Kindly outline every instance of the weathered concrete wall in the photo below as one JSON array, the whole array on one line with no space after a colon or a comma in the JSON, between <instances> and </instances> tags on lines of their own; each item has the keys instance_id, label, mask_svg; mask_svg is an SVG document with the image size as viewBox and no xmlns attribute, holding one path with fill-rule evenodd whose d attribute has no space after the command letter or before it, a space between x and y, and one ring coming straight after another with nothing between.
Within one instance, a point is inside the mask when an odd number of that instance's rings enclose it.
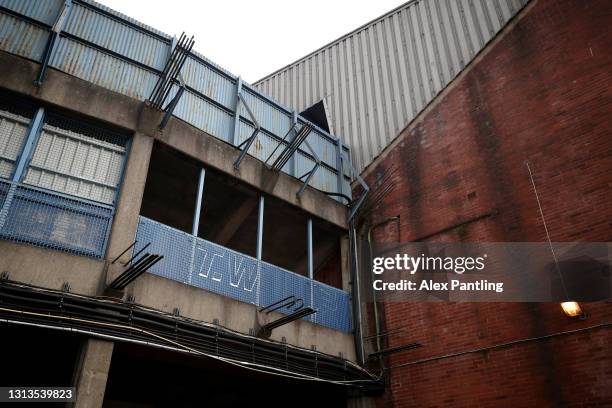
<instances>
[{"instance_id":1,"label":"weathered concrete wall","mask_svg":"<svg viewBox=\"0 0 612 408\"><path fill-rule=\"evenodd\" d=\"M400 134L397 140L365 174L372 187L370 226L399 215L399 220L376 229L376 242L405 242L421 240L440 242L545 242L547 238L525 161L530 163L552 241L611 241L612 145L612 66L610 25L612 3L604 0L540 0L531 2L516 22L512 23L424 114ZM379 406L413 407L432 406L464 407L469 406L585 406L608 405L612 399L612 331L598 325L612 322L612 308L606 303L586 304L587 320L571 320L556 303L389 303L384 306L385 331L400 331L388 337L387 348L417 341L425 346L389 356L390 389ZM514 344L503 348L488 349L494 345L574 330L579 332ZM477 349L481 351L441 358L436 357Z\"/></svg>"},{"instance_id":2,"label":"weathered concrete wall","mask_svg":"<svg viewBox=\"0 0 612 408\"><path fill-rule=\"evenodd\" d=\"M149 274L144 274L126 289L126 294L134 297L136 302L172 314L175 308L179 308L181 316L211 323L217 318L220 325L236 331L248 334L250 330L257 328L257 308L253 305L242 302L178 282ZM284 336L288 344L309 349L315 344L317 350L331 355L338 356L340 352L346 358L355 360L355 351L352 334L340 332L302 320L299 320L273 330L271 340L281 341ZM281 314L274 312L266 316L273 320L281 317Z\"/></svg>"},{"instance_id":3,"label":"weathered concrete wall","mask_svg":"<svg viewBox=\"0 0 612 408\"><path fill-rule=\"evenodd\" d=\"M239 153L238 149L178 119L172 118L162 133L156 129L161 119L161 113L147 107L141 102L53 69L48 69L43 85L38 89L32 84L38 69L38 64L4 52L0 52L0 87L32 97L121 127L153 137L212 167L231 175L260 190L275 196L288 203L296 206L313 215L346 229L346 207L313 188L307 188L299 200L296 195L301 185L300 181L283 173L275 173L268 170L264 163L247 155L238 170L233 169L233 164Z\"/></svg>"},{"instance_id":4,"label":"weathered concrete wall","mask_svg":"<svg viewBox=\"0 0 612 408\"><path fill-rule=\"evenodd\" d=\"M10 275L10 280L41 287L57 290L61 290L64 283L68 282L71 287L71 292L86 295L95 295L99 294L104 282L104 262L100 260L49 249L35 247L27 244L16 243L0 240L0 272L8 271Z\"/></svg>"}]
</instances>

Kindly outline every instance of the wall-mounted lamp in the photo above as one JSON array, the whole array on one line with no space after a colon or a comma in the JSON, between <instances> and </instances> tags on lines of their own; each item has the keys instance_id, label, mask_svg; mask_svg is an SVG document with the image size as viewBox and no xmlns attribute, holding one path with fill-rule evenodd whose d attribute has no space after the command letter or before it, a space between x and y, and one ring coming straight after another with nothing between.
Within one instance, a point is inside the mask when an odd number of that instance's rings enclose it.
<instances>
[{"instance_id":1,"label":"wall-mounted lamp","mask_svg":"<svg viewBox=\"0 0 612 408\"><path fill-rule=\"evenodd\" d=\"M565 302L561 303L561 307L566 315L567 316L573 318L579 317L581 318L585 318L586 316L579 304L578 302L572 301L567 301L569 302Z\"/></svg>"}]
</instances>

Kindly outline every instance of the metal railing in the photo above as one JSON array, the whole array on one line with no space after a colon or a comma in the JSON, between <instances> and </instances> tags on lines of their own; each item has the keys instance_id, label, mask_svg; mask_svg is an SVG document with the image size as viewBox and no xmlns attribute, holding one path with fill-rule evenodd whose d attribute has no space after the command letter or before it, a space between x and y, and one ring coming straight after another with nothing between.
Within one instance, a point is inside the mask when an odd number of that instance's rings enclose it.
<instances>
[{"instance_id":1,"label":"metal railing","mask_svg":"<svg viewBox=\"0 0 612 408\"><path fill-rule=\"evenodd\" d=\"M39 246L87 256L101 258L104 254L113 216L113 211L112 207L99 204L76 198L71 198L62 194L22 184L0 180L0 238L18 242L23 242Z\"/></svg>"},{"instance_id":2,"label":"metal railing","mask_svg":"<svg viewBox=\"0 0 612 408\"><path fill-rule=\"evenodd\" d=\"M66 9L63 0L43 2L35 0L23 0L19 2L0 0L0 49L36 61L48 62L49 66L96 84L143 101L150 96L172 54L172 37L137 22L91 0L72 0L70 7L60 19L61 11ZM243 104L237 103L240 92L261 127L257 140L247 152L264 162L275 148L288 145L281 139L295 123L309 123L313 128L306 140L322 163L307 184L323 191L340 193L350 196L350 176L346 161L341 159L341 154L348 158L348 148L337 138L298 115L292 110L274 101L232 74L195 52L190 52L181 73L184 80L184 93L172 111L175 116L208 133L237 147L255 131L255 124ZM297 178L312 170L317 159L307 150L300 148L281 170ZM180 87L178 83L173 83L160 105L164 105L174 98ZM49 41L51 35L57 36L56 41Z\"/></svg>"},{"instance_id":3,"label":"metal railing","mask_svg":"<svg viewBox=\"0 0 612 408\"><path fill-rule=\"evenodd\" d=\"M344 332L350 332L352 328L350 306L350 297L347 292L310 279L266 262L258 262L257 259L168 226L153 220L140 216L134 251L139 251L144 244L152 242L147 250L164 256L164 261L150 268L150 273L197 287L244 302L259 306L272 304L283 298L294 296L303 300L303 305L311 307L317 311L314 315L306 318L312 322ZM293 311L292 307L277 310L286 314Z\"/></svg>"}]
</instances>

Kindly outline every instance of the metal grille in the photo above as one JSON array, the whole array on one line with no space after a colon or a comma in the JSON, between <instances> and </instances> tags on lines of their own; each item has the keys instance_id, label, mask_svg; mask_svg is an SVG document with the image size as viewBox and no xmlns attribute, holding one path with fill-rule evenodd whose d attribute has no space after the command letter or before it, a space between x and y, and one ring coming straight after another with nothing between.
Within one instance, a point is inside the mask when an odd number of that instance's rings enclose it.
<instances>
[{"instance_id":1,"label":"metal grille","mask_svg":"<svg viewBox=\"0 0 612 408\"><path fill-rule=\"evenodd\" d=\"M113 204L117 187L120 181L122 166L124 161L126 137L101 130L93 126L58 116L51 115L42 130L36 147L24 179L25 183L108 204Z\"/></svg>"},{"instance_id":2,"label":"metal grille","mask_svg":"<svg viewBox=\"0 0 612 408\"><path fill-rule=\"evenodd\" d=\"M139 223L134 251L138 251L150 242L147 251L165 256L163 261L156 265L148 272L170 279L211 291L218 294L251 304L260 305L270 304L291 295L303 299L305 306L311 306L318 310L314 317L305 319L340 331L349 332L352 328L350 316L350 301L348 293L265 262L260 263L254 258L202 239L141 216ZM279 310L289 314L289 310Z\"/></svg>"},{"instance_id":3,"label":"metal grille","mask_svg":"<svg viewBox=\"0 0 612 408\"><path fill-rule=\"evenodd\" d=\"M103 256L112 219L112 208L65 197L61 195L14 183L0 182L0 202L2 206L0 210L0 237L14 241L25 242L39 246L57 249L68 252L98 257Z\"/></svg>"},{"instance_id":4,"label":"metal grille","mask_svg":"<svg viewBox=\"0 0 612 408\"><path fill-rule=\"evenodd\" d=\"M11 178L17 158L19 155L26 136L30 120L29 118L12 113L4 110L0 110L0 178Z\"/></svg>"}]
</instances>

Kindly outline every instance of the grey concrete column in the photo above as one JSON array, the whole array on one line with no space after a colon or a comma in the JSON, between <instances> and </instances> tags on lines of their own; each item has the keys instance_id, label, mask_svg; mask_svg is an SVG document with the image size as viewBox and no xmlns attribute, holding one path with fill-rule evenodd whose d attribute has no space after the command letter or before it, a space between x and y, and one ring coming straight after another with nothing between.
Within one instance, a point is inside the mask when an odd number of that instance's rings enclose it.
<instances>
[{"instance_id":1,"label":"grey concrete column","mask_svg":"<svg viewBox=\"0 0 612 408\"><path fill-rule=\"evenodd\" d=\"M77 370L75 383L76 389L76 401L74 406L77 408L97 408L102 407L114 345L113 342L93 338L89 338L85 342Z\"/></svg>"},{"instance_id":2,"label":"grey concrete column","mask_svg":"<svg viewBox=\"0 0 612 408\"><path fill-rule=\"evenodd\" d=\"M148 171L150 158L154 141L152 137L136 132L133 137L125 166L123 179L108 245L106 259L112 260L134 241L137 228L139 215ZM126 262L131 256L131 251L127 251L108 271L106 282L110 282L119 273L120 261Z\"/></svg>"},{"instance_id":3,"label":"grey concrete column","mask_svg":"<svg viewBox=\"0 0 612 408\"><path fill-rule=\"evenodd\" d=\"M342 288L342 290L349 292L351 291L350 280L349 251L349 243L348 234L340 238L341 264Z\"/></svg>"}]
</instances>

